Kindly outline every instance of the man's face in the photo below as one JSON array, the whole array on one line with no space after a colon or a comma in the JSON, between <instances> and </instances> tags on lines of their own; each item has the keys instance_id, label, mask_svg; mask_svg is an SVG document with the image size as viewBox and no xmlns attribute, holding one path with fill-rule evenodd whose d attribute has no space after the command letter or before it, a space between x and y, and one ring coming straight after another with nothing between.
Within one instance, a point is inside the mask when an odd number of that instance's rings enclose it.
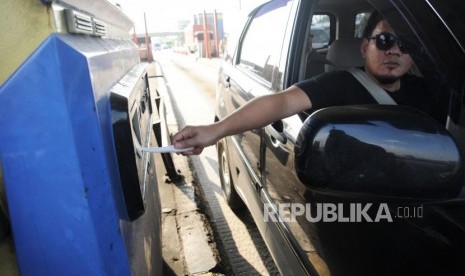
<instances>
[{"instance_id":1,"label":"man's face","mask_svg":"<svg viewBox=\"0 0 465 276\"><path fill-rule=\"evenodd\" d=\"M385 51L381 50L377 48L375 39L364 39L361 48L361 53L365 60L365 68L366 72L374 77L382 84L394 83L409 70L413 63L410 55L401 52L396 42L393 47ZM395 34L386 20L381 20L376 26L372 33L372 37L382 33L389 32L387 33Z\"/></svg>"}]
</instances>

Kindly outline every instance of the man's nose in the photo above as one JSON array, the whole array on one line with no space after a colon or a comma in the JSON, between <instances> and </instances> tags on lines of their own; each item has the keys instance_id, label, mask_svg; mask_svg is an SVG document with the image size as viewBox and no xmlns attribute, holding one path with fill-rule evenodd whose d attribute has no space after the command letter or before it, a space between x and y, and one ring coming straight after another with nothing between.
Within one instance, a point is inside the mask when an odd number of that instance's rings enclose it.
<instances>
[{"instance_id":1,"label":"man's nose","mask_svg":"<svg viewBox=\"0 0 465 276\"><path fill-rule=\"evenodd\" d=\"M386 52L387 55L401 55L402 52L401 51L399 47L397 42L395 42L393 46L389 49Z\"/></svg>"}]
</instances>

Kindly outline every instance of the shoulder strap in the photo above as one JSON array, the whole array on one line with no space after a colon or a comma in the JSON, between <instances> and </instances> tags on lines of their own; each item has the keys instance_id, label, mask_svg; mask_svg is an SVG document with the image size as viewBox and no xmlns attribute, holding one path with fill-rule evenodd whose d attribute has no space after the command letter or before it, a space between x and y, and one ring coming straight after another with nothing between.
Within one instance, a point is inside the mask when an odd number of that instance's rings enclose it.
<instances>
[{"instance_id":1,"label":"shoulder strap","mask_svg":"<svg viewBox=\"0 0 465 276\"><path fill-rule=\"evenodd\" d=\"M371 79L367 76L365 72L357 68L350 68L346 70L349 71L367 90L379 104L392 105L397 105L397 104L387 92L379 86Z\"/></svg>"}]
</instances>

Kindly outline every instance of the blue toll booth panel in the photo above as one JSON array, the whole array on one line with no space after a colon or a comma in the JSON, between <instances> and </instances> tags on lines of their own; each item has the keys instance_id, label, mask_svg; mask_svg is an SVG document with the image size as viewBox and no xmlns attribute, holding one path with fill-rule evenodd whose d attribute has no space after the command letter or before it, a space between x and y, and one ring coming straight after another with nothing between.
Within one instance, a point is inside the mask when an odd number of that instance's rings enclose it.
<instances>
[{"instance_id":1,"label":"blue toll booth panel","mask_svg":"<svg viewBox=\"0 0 465 276\"><path fill-rule=\"evenodd\" d=\"M147 153L137 151L134 143L148 146L154 140L151 123L154 109L145 64L140 64L137 47L130 41L98 38L90 36L52 34L41 45L5 83L0 89L0 158L19 270L24 275L146 275L162 273L160 209L156 174L153 157Z\"/></svg>"}]
</instances>

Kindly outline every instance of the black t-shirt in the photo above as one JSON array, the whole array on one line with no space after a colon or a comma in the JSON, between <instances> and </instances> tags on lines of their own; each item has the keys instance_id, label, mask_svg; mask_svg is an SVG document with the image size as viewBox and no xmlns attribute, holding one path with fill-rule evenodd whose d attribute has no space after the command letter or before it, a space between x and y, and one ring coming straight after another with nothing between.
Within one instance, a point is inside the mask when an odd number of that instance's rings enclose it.
<instances>
[{"instance_id":1,"label":"black t-shirt","mask_svg":"<svg viewBox=\"0 0 465 276\"><path fill-rule=\"evenodd\" d=\"M345 70L337 70L316 76L308 80L297 83L296 86L303 90L310 99L312 103L312 108L307 112L310 114L319 109L332 106L354 105L367 104L377 104L377 102L360 82L349 72ZM405 105L414 107L433 117L440 122L444 123L447 115L436 101L428 86L422 78L407 74L401 77L401 84L400 89L389 94L398 105Z\"/></svg>"}]
</instances>

